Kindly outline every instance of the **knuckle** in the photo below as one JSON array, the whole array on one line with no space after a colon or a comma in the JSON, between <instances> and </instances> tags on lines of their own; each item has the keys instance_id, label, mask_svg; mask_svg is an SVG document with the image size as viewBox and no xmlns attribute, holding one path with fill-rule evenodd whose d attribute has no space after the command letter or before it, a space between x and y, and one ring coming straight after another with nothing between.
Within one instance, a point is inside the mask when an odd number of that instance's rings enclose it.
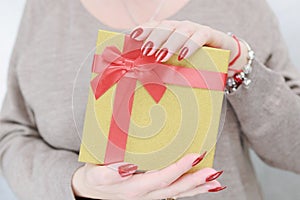
<instances>
[{"instance_id":1,"label":"knuckle","mask_svg":"<svg viewBox=\"0 0 300 200\"><path fill-rule=\"evenodd\" d=\"M183 20L182 23L187 24L189 25L193 23L194 22L192 22L189 20Z\"/></svg>"},{"instance_id":2,"label":"knuckle","mask_svg":"<svg viewBox=\"0 0 300 200\"><path fill-rule=\"evenodd\" d=\"M188 37L189 37L195 32L194 29L187 29L186 32Z\"/></svg>"},{"instance_id":3,"label":"knuckle","mask_svg":"<svg viewBox=\"0 0 300 200\"><path fill-rule=\"evenodd\" d=\"M204 43L208 41L210 37L210 34L206 31L202 29L200 30L198 30L194 35L192 39L192 41L196 43L196 44L200 43Z\"/></svg>"},{"instance_id":4,"label":"knuckle","mask_svg":"<svg viewBox=\"0 0 300 200\"><path fill-rule=\"evenodd\" d=\"M191 36L193 34L193 30L189 28L183 27L178 27L175 32L179 37L182 37L187 38Z\"/></svg>"},{"instance_id":5,"label":"knuckle","mask_svg":"<svg viewBox=\"0 0 300 200\"><path fill-rule=\"evenodd\" d=\"M170 185L171 183L171 182L166 180L162 180L160 183L159 181L158 188L164 188Z\"/></svg>"},{"instance_id":6,"label":"knuckle","mask_svg":"<svg viewBox=\"0 0 300 200\"><path fill-rule=\"evenodd\" d=\"M195 174L193 174L190 179L192 187L197 187L199 185L203 184L203 180L199 178L200 177Z\"/></svg>"},{"instance_id":7,"label":"knuckle","mask_svg":"<svg viewBox=\"0 0 300 200\"><path fill-rule=\"evenodd\" d=\"M203 33L204 35L207 39L210 38L212 32L212 28L208 26L204 26Z\"/></svg>"},{"instance_id":8,"label":"knuckle","mask_svg":"<svg viewBox=\"0 0 300 200\"><path fill-rule=\"evenodd\" d=\"M168 25L170 22L167 20L163 20L159 23L162 25Z\"/></svg>"},{"instance_id":9,"label":"knuckle","mask_svg":"<svg viewBox=\"0 0 300 200\"><path fill-rule=\"evenodd\" d=\"M161 21L160 26L163 27L163 28L168 30L176 28L175 27L175 23L171 21L166 20L162 20L164 21Z\"/></svg>"},{"instance_id":10,"label":"knuckle","mask_svg":"<svg viewBox=\"0 0 300 200\"><path fill-rule=\"evenodd\" d=\"M158 179L160 178L158 177L162 177L165 175L161 174L158 174L157 179L158 181L153 185L153 189L159 189L164 188L168 186L172 183L172 181L165 178Z\"/></svg>"},{"instance_id":11,"label":"knuckle","mask_svg":"<svg viewBox=\"0 0 300 200\"><path fill-rule=\"evenodd\" d=\"M144 30L142 34L149 32L150 32L156 27L152 26L146 25L141 28Z\"/></svg>"},{"instance_id":12,"label":"knuckle","mask_svg":"<svg viewBox=\"0 0 300 200\"><path fill-rule=\"evenodd\" d=\"M187 171L185 170L188 170L186 163L183 163L183 164L180 162L176 162L175 164L174 162L173 168L174 166L174 170L175 170L181 174L183 174Z\"/></svg>"},{"instance_id":13,"label":"knuckle","mask_svg":"<svg viewBox=\"0 0 300 200\"><path fill-rule=\"evenodd\" d=\"M208 38L210 37L208 32L206 31L202 31L204 32L201 32L202 37L206 40L210 39Z\"/></svg>"},{"instance_id":14,"label":"knuckle","mask_svg":"<svg viewBox=\"0 0 300 200\"><path fill-rule=\"evenodd\" d=\"M209 26L204 25L202 26L203 30L207 31L211 31L212 28Z\"/></svg>"},{"instance_id":15,"label":"knuckle","mask_svg":"<svg viewBox=\"0 0 300 200\"><path fill-rule=\"evenodd\" d=\"M195 31L196 27L192 22L186 21L188 22L183 22L177 25L179 26L176 27L176 31L187 35L189 36L193 34Z\"/></svg>"}]
</instances>

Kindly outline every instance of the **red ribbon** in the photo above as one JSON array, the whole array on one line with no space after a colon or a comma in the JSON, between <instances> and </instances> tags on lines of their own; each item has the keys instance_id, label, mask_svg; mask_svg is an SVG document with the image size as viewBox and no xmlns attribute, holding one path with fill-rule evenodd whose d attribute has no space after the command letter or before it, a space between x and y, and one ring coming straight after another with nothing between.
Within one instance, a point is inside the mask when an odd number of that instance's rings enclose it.
<instances>
[{"instance_id":1,"label":"red ribbon","mask_svg":"<svg viewBox=\"0 0 300 200\"><path fill-rule=\"evenodd\" d=\"M187 87L202 88L212 90L218 90L223 91L225 86L227 75L226 73L208 71L160 63L157 63L154 56L143 56L140 50L142 43L132 39L128 36L125 36L124 44L122 53L116 46L106 47L101 55L95 55L93 65L92 72L99 74L91 81L91 86L96 99L100 98L104 93L114 85L117 84L114 100L113 111L110 127L106 152L104 162L106 164L124 161L125 152L132 108L137 79L139 80L157 104L163 96L166 90L165 84L173 84Z\"/></svg>"}]
</instances>

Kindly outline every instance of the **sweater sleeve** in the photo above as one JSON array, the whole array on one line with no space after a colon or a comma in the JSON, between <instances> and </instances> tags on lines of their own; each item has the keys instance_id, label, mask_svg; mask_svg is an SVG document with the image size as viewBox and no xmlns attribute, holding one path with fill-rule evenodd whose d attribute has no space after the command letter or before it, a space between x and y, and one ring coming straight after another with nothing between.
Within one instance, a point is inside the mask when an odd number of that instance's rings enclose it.
<instances>
[{"instance_id":1,"label":"sweater sleeve","mask_svg":"<svg viewBox=\"0 0 300 200\"><path fill-rule=\"evenodd\" d=\"M12 56L8 74L7 92L5 97L0 116L0 156L1 170L12 190L19 199L30 199L35 200L44 199L55 200L59 199L70 200L74 198L71 186L71 182L72 176L75 170L83 164L77 162L77 153L62 149L56 149L47 144L40 135L35 123L34 113L30 108L23 97L21 88L18 81L17 68L22 66L22 62L19 63L19 58L23 47L30 42L30 38L34 36L34 28L29 25L41 20L35 17L35 12L43 12L35 7L39 6L37 2L30 0L26 5L15 47Z\"/></svg>"},{"instance_id":2,"label":"sweater sleeve","mask_svg":"<svg viewBox=\"0 0 300 200\"><path fill-rule=\"evenodd\" d=\"M271 39L272 49L266 61L263 61L258 58L253 62L253 72L249 75L252 82L249 88L239 87L237 91L228 95L227 98L234 109L244 135L249 144L262 159L267 163L275 167L300 173L300 161L299 157L300 153L300 74L290 61L288 53L288 48L285 44L282 37L276 19L266 25L266 30L269 30L267 34Z\"/></svg>"}]
</instances>

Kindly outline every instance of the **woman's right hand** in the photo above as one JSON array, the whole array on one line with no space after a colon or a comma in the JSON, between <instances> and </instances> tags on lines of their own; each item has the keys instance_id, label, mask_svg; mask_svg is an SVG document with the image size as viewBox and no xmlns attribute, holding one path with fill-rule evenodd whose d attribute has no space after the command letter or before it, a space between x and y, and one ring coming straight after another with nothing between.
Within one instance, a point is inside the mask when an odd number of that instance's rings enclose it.
<instances>
[{"instance_id":1,"label":"woman's right hand","mask_svg":"<svg viewBox=\"0 0 300 200\"><path fill-rule=\"evenodd\" d=\"M188 154L175 163L165 168L160 170L134 174L134 173L138 167L132 164L116 164L108 166L102 166L87 164L80 168L74 173L72 181L72 186L75 196L98 199L135 200L144 200L163 199L172 197L174 198L192 196L202 193L211 192L216 192L225 189L216 179L222 174L222 170L218 172L211 168L205 168L195 172L186 174L184 174L201 161L204 155L194 154ZM113 169L117 166L117 170Z\"/></svg>"}]
</instances>

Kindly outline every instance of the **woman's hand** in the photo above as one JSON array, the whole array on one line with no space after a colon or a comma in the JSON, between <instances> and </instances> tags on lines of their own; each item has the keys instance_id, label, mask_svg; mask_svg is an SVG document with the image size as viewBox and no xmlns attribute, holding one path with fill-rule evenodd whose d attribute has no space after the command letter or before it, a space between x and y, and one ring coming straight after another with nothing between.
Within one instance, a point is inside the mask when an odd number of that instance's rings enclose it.
<instances>
[{"instance_id":1,"label":"woman's hand","mask_svg":"<svg viewBox=\"0 0 300 200\"><path fill-rule=\"evenodd\" d=\"M135 39L145 41L142 47L142 51L144 55L150 56L154 54L159 62L166 62L174 53L178 52L178 60L181 60L190 56L198 49L204 45L217 48L229 50L231 51L230 61L238 54L238 46L237 41L227 34L211 28L207 26L200 25L196 23L188 21L165 21L157 22L153 21L135 28L131 33L131 37ZM247 48L244 43L240 43L241 47L241 55L239 58L231 68L239 70L247 63ZM229 71L229 76L234 74Z\"/></svg>"},{"instance_id":2,"label":"woman's hand","mask_svg":"<svg viewBox=\"0 0 300 200\"><path fill-rule=\"evenodd\" d=\"M88 164L78 169L73 176L72 185L74 193L77 196L99 199L114 199L119 200L123 199L138 200L145 200L164 199L170 197L182 197L193 196L201 193L212 192L216 192L224 189L216 179L222 174L222 171L218 172L215 170L210 168L206 168L193 173L184 174L203 159L204 155L194 154L190 154L185 156L177 162L161 170L155 171L151 171L144 173L133 174L137 168L135 165L129 164L122 165L118 164L112 165L108 167ZM117 166L118 170L114 170Z\"/></svg>"}]
</instances>

